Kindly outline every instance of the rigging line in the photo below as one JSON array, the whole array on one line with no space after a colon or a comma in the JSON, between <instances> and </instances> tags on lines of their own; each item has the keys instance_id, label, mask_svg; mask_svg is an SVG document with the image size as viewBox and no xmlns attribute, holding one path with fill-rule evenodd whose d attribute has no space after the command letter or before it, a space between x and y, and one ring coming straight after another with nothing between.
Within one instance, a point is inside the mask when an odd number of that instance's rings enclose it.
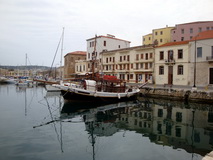
<instances>
[{"instance_id":1,"label":"rigging line","mask_svg":"<svg viewBox=\"0 0 213 160\"><path fill-rule=\"evenodd\" d=\"M62 34L59 41L55 54L51 65L50 71L50 73L53 67L54 62L58 51L60 44L62 40L63 32Z\"/></svg>"},{"instance_id":2,"label":"rigging line","mask_svg":"<svg viewBox=\"0 0 213 160\"><path fill-rule=\"evenodd\" d=\"M48 108L49 112L51 116L51 118L53 122L54 129L57 136L58 141L60 142L60 138L58 137L60 137L57 130L56 125L54 122L56 121L53 119L53 117L52 112L51 112L48 100L45 98Z\"/></svg>"}]
</instances>

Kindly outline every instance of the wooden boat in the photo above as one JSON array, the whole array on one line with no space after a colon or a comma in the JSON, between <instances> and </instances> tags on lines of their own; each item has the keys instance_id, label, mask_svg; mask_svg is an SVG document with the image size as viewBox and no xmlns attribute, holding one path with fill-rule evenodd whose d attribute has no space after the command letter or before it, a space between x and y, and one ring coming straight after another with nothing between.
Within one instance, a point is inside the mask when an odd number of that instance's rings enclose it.
<instances>
[{"instance_id":1,"label":"wooden boat","mask_svg":"<svg viewBox=\"0 0 213 160\"><path fill-rule=\"evenodd\" d=\"M106 75L102 77L97 77L97 76L93 79L86 79L82 80L79 82L65 83L58 85L53 85L61 90L62 95L64 99L82 100L93 101L106 101L106 102L110 101L114 102L130 100L134 99L136 96L140 91L139 87L143 87L141 86L130 86L126 85L126 83L121 80L116 78L116 76L106 76Z\"/></svg>"}]
</instances>

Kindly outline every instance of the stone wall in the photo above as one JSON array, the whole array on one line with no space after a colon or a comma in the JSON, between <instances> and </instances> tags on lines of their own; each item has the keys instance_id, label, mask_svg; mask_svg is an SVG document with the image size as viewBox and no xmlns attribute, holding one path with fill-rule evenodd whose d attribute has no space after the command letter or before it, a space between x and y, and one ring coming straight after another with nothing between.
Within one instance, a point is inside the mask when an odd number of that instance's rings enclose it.
<instances>
[{"instance_id":1,"label":"stone wall","mask_svg":"<svg viewBox=\"0 0 213 160\"><path fill-rule=\"evenodd\" d=\"M156 98L171 99L184 101L189 102L191 101L201 103L213 103L213 92L194 91L188 90L181 90L173 89L155 88L143 87L140 92L140 96L142 96Z\"/></svg>"}]
</instances>

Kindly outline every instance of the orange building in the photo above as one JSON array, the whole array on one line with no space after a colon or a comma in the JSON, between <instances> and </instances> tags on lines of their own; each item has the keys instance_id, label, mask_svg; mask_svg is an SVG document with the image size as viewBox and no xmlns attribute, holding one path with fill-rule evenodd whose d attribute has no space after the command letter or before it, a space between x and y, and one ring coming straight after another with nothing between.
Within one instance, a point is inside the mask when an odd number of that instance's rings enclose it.
<instances>
[{"instance_id":1,"label":"orange building","mask_svg":"<svg viewBox=\"0 0 213 160\"><path fill-rule=\"evenodd\" d=\"M76 52L71 52L66 54L64 57L64 78L70 78L73 76L71 75L75 73L75 68L76 60L86 60L86 52L84 51L74 51Z\"/></svg>"}]
</instances>

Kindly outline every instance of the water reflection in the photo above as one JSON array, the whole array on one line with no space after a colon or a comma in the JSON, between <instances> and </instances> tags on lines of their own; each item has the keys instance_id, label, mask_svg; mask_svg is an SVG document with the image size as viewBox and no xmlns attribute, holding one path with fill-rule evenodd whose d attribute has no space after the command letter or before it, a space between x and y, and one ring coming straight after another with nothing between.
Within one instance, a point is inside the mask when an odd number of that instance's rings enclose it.
<instances>
[{"instance_id":1,"label":"water reflection","mask_svg":"<svg viewBox=\"0 0 213 160\"><path fill-rule=\"evenodd\" d=\"M65 103L62 109L61 113L61 117L69 116L71 118L76 116L74 115L82 115L85 123L86 129L90 134L97 136L110 136L117 132L121 130L128 130L135 131L143 136L149 137L150 141L156 144L167 146L171 146L175 149L181 148L192 154L195 153L199 154L203 156L207 153L211 151L213 146L213 112L211 104L205 106L197 104L186 104L178 102L165 101L153 100L143 100L137 101L125 102L103 106L95 108L86 108L86 105L78 105L75 107L72 102ZM96 142L91 140L92 144ZM78 107L83 106L85 107Z\"/></svg>"},{"instance_id":2,"label":"water reflection","mask_svg":"<svg viewBox=\"0 0 213 160\"><path fill-rule=\"evenodd\" d=\"M195 154L204 156L212 150L213 146L213 112L212 105L190 104L185 104L180 102L160 100L150 99L141 99L137 101L123 102L113 104L103 105L103 104L68 101L63 102L59 95L55 100L55 107L48 102L49 98L54 97L49 95L44 98L45 103L48 108L50 120L35 127L40 127L46 125L53 124L56 135L61 147L61 152L63 152L63 142L62 127L61 123L65 122L74 123L84 123L85 129L89 134L88 139L93 149L93 159L95 159L95 146L97 137L109 137L114 135L119 132L123 132L123 136L124 138L127 131L133 131L143 137L148 137L151 143L162 146L169 146L176 150L182 149L191 154L191 159L194 159ZM54 123L60 123L60 127L58 130ZM80 119L76 119L76 117L81 117Z\"/></svg>"}]
</instances>

